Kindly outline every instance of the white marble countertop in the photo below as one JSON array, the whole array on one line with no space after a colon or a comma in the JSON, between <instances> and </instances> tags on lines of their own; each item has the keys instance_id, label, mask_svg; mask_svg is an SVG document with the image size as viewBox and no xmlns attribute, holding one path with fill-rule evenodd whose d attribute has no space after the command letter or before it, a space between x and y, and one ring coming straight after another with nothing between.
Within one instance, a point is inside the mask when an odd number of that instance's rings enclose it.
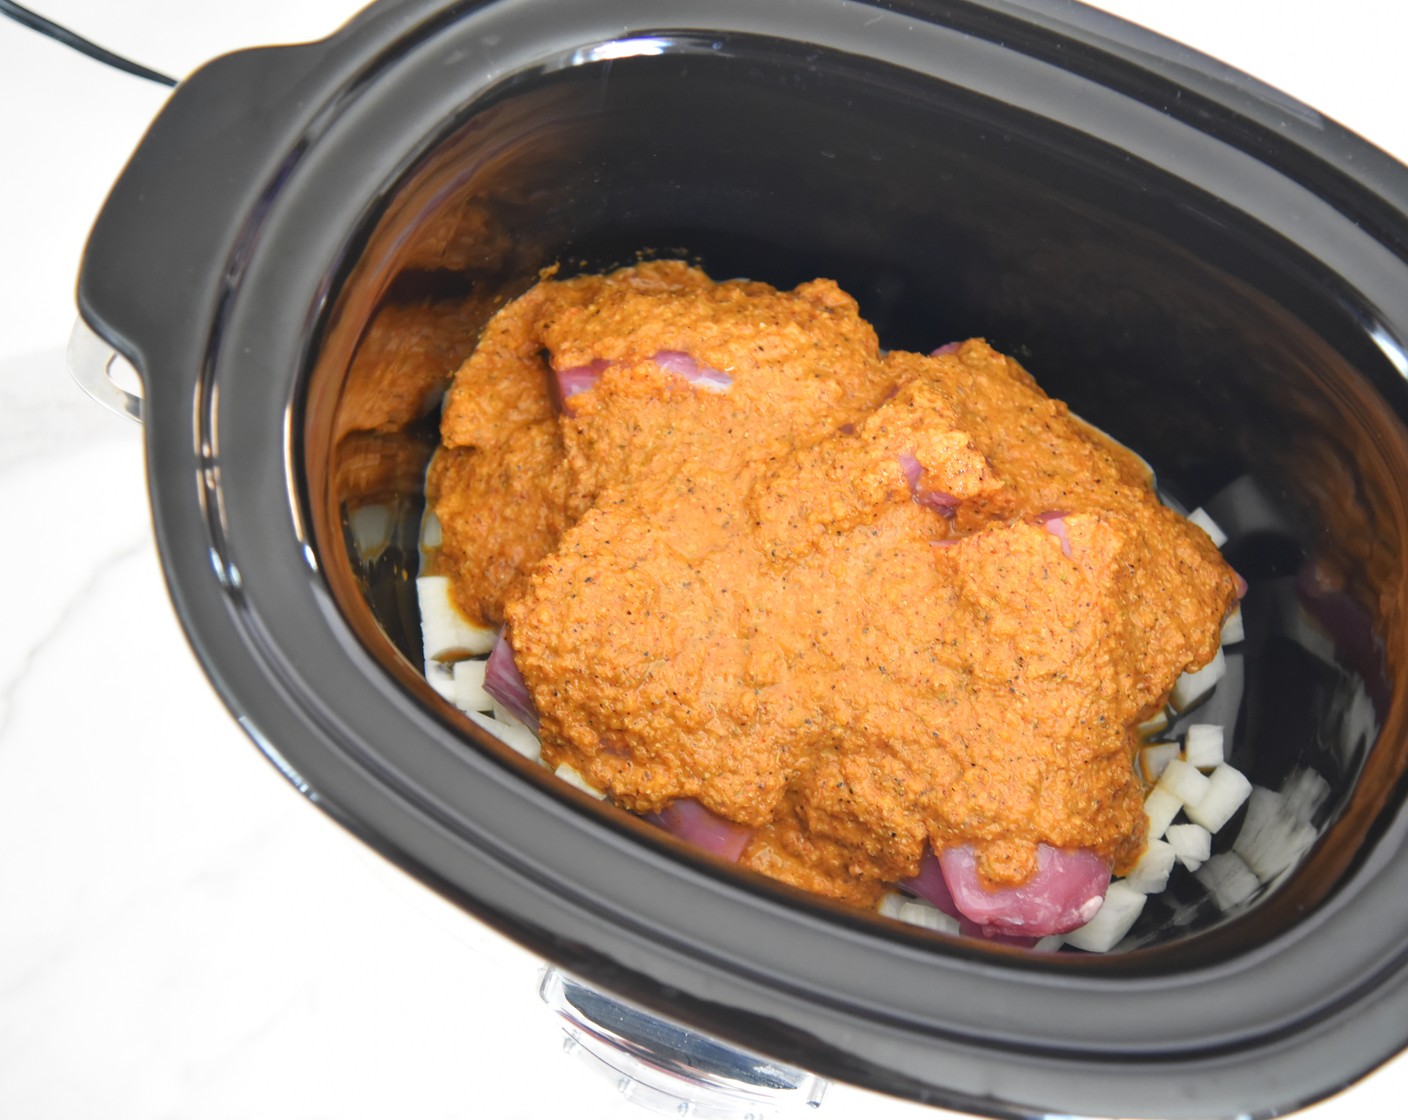
<instances>
[{"instance_id":1,"label":"white marble countertop","mask_svg":"<svg viewBox=\"0 0 1408 1120\"><path fill-rule=\"evenodd\" d=\"M0 18L0 503L8 528L0 569L0 993L0 1115L18 1120L443 1117L630 1119L645 1115L560 1049L558 1028L535 995L538 962L489 934L354 842L288 786L238 732L197 668L165 597L150 538L139 430L87 401L68 380L61 352L74 314L72 284L86 231L124 160L167 95L162 87L115 72ZM1344 0L1333 6L1253 0L1107 0L1102 6L1154 27L1264 78L1408 160L1408 125L1399 78L1402 17L1391 0ZM254 0L212 6L181 0L30 0L33 7L112 49L176 76L233 47L319 37L359 7L354 0ZM1408 1071L1402 1059L1303 1116L1310 1120L1401 1116ZM836 1086L820 1112L836 1120L947 1115Z\"/></svg>"}]
</instances>

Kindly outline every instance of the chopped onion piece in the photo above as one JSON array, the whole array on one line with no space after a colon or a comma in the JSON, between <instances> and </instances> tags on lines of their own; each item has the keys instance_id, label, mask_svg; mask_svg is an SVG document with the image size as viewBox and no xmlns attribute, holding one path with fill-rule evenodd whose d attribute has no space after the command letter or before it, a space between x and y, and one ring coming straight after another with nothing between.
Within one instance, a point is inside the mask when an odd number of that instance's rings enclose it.
<instances>
[{"instance_id":1,"label":"chopped onion piece","mask_svg":"<svg viewBox=\"0 0 1408 1120\"><path fill-rule=\"evenodd\" d=\"M475 625L465 618L452 599L450 579L443 576L421 576L415 581L420 612L424 658L428 661L453 661L488 652L493 646L497 635L495 630Z\"/></svg>"},{"instance_id":2,"label":"chopped onion piece","mask_svg":"<svg viewBox=\"0 0 1408 1120\"><path fill-rule=\"evenodd\" d=\"M489 712L494 708L494 700L484 688L485 668L486 662L479 660L468 660L455 663L452 667L453 691L453 703L463 711Z\"/></svg>"},{"instance_id":3,"label":"chopped onion piece","mask_svg":"<svg viewBox=\"0 0 1408 1120\"><path fill-rule=\"evenodd\" d=\"M877 911L881 916L901 921L900 914L903 906L908 900L900 893L893 891L887 891L882 895L877 907Z\"/></svg>"},{"instance_id":4,"label":"chopped onion piece","mask_svg":"<svg viewBox=\"0 0 1408 1120\"><path fill-rule=\"evenodd\" d=\"M1164 709L1136 725L1136 730L1141 739L1148 739L1154 735L1162 733L1169 725L1170 721L1168 711Z\"/></svg>"},{"instance_id":5,"label":"chopped onion piece","mask_svg":"<svg viewBox=\"0 0 1408 1120\"><path fill-rule=\"evenodd\" d=\"M502 719L505 712L530 729L536 736L539 729L539 718L525 682L517 667L512 648L506 636L500 633L486 662L484 688L496 702L495 712Z\"/></svg>"},{"instance_id":6,"label":"chopped onion piece","mask_svg":"<svg viewBox=\"0 0 1408 1120\"><path fill-rule=\"evenodd\" d=\"M1172 826L1167 830L1166 839L1178 861L1190 870L1195 870L1211 856L1211 833L1199 824L1181 824Z\"/></svg>"},{"instance_id":7,"label":"chopped onion piece","mask_svg":"<svg viewBox=\"0 0 1408 1120\"><path fill-rule=\"evenodd\" d=\"M1169 876L1175 864L1175 850L1169 843L1160 839L1150 840L1140 859L1123 881L1129 887L1145 895L1159 893L1167 887Z\"/></svg>"},{"instance_id":8,"label":"chopped onion piece","mask_svg":"<svg viewBox=\"0 0 1408 1120\"><path fill-rule=\"evenodd\" d=\"M1148 822L1148 836L1150 840L1163 837L1168 827L1184 806L1181 800L1167 790L1156 786L1146 797L1144 807Z\"/></svg>"},{"instance_id":9,"label":"chopped onion piece","mask_svg":"<svg viewBox=\"0 0 1408 1120\"><path fill-rule=\"evenodd\" d=\"M1245 641L1245 628L1240 601L1231 610L1222 625L1220 639L1223 646L1233 645Z\"/></svg>"},{"instance_id":10,"label":"chopped onion piece","mask_svg":"<svg viewBox=\"0 0 1408 1120\"><path fill-rule=\"evenodd\" d=\"M554 772L558 778L580 790L598 799L603 800L607 797L606 793L593 785L574 768L564 763L558 766Z\"/></svg>"},{"instance_id":11,"label":"chopped onion piece","mask_svg":"<svg viewBox=\"0 0 1408 1120\"><path fill-rule=\"evenodd\" d=\"M453 703L455 699L455 692L453 678L453 663L428 660L424 663L425 670L424 674L428 684L440 695L445 699Z\"/></svg>"},{"instance_id":12,"label":"chopped onion piece","mask_svg":"<svg viewBox=\"0 0 1408 1120\"><path fill-rule=\"evenodd\" d=\"M1200 507L1188 514L1187 520L1205 531L1217 548L1221 549L1228 539L1227 535L1206 511Z\"/></svg>"},{"instance_id":13,"label":"chopped onion piece","mask_svg":"<svg viewBox=\"0 0 1408 1120\"><path fill-rule=\"evenodd\" d=\"M422 519L420 544L422 548L430 550L441 547L443 540L443 531L441 522L434 510L427 509Z\"/></svg>"},{"instance_id":14,"label":"chopped onion piece","mask_svg":"<svg viewBox=\"0 0 1408 1120\"><path fill-rule=\"evenodd\" d=\"M499 720L479 712L466 712L469 718L508 747L532 761L538 761L541 757L541 746L536 736L527 728L520 724L514 725Z\"/></svg>"},{"instance_id":15,"label":"chopped onion piece","mask_svg":"<svg viewBox=\"0 0 1408 1120\"><path fill-rule=\"evenodd\" d=\"M496 701L491 708L490 714L499 722L512 728L521 728L538 737L537 730L533 727L525 723L516 716L513 711Z\"/></svg>"},{"instance_id":16,"label":"chopped onion piece","mask_svg":"<svg viewBox=\"0 0 1408 1120\"><path fill-rule=\"evenodd\" d=\"M1197 723L1189 725L1185 736L1184 759L1191 765L1201 770L1211 770L1225 762L1224 749L1224 729L1221 725Z\"/></svg>"},{"instance_id":17,"label":"chopped onion piece","mask_svg":"<svg viewBox=\"0 0 1408 1120\"><path fill-rule=\"evenodd\" d=\"M658 812L649 814L646 818L683 840L716 856L734 862L740 858L753 834L752 830L714 813L695 798L685 798L674 801Z\"/></svg>"},{"instance_id":18,"label":"chopped onion piece","mask_svg":"<svg viewBox=\"0 0 1408 1120\"><path fill-rule=\"evenodd\" d=\"M1317 830L1305 820L1299 819L1283 794L1255 786L1249 797L1246 818L1232 849L1243 859L1260 881L1267 882L1296 864L1308 852L1318 837Z\"/></svg>"},{"instance_id":19,"label":"chopped onion piece","mask_svg":"<svg viewBox=\"0 0 1408 1120\"><path fill-rule=\"evenodd\" d=\"M1208 789L1204 797L1195 804L1186 805L1186 813L1190 820L1216 833L1232 818L1251 793L1252 787L1250 782L1240 771L1225 762L1208 776Z\"/></svg>"},{"instance_id":20,"label":"chopped onion piece","mask_svg":"<svg viewBox=\"0 0 1408 1120\"><path fill-rule=\"evenodd\" d=\"M952 935L958 935L960 931L959 921L926 902L911 899L903 902L897 915L900 921L923 928Z\"/></svg>"},{"instance_id":21,"label":"chopped onion piece","mask_svg":"<svg viewBox=\"0 0 1408 1120\"><path fill-rule=\"evenodd\" d=\"M1146 896L1120 880L1111 883L1100 909L1090 921L1081 927L1066 934L1066 943L1091 952L1107 952L1127 934L1145 905Z\"/></svg>"},{"instance_id":22,"label":"chopped onion piece","mask_svg":"<svg viewBox=\"0 0 1408 1120\"><path fill-rule=\"evenodd\" d=\"M1230 732L1239 720L1245 693L1246 671L1246 655L1234 649L1224 653L1225 673L1212 693L1202 702L1197 705L1195 710L1196 722L1221 725Z\"/></svg>"},{"instance_id":23,"label":"chopped onion piece","mask_svg":"<svg viewBox=\"0 0 1408 1120\"><path fill-rule=\"evenodd\" d=\"M1200 803L1210 790L1210 778L1182 759L1174 759L1167 765L1157 785L1179 799L1186 808Z\"/></svg>"},{"instance_id":24,"label":"chopped onion piece","mask_svg":"<svg viewBox=\"0 0 1408 1120\"><path fill-rule=\"evenodd\" d=\"M1170 695L1170 703L1175 710L1181 712L1186 711L1209 694L1226 673L1226 664L1224 652L1219 648L1211 661L1200 669L1182 674L1176 682Z\"/></svg>"},{"instance_id":25,"label":"chopped onion piece","mask_svg":"<svg viewBox=\"0 0 1408 1120\"><path fill-rule=\"evenodd\" d=\"M961 347L962 343L956 341L944 344L931 351L929 356L940 356L956 353Z\"/></svg>"},{"instance_id":26,"label":"chopped onion piece","mask_svg":"<svg viewBox=\"0 0 1408 1120\"><path fill-rule=\"evenodd\" d=\"M1066 935L1052 934L1039 939L1031 949L1036 952L1057 952L1066 942Z\"/></svg>"},{"instance_id":27,"label":"chopped onion piece","mask_svg":"<svg viewBox=\"0 0 1408 1120\"><path fill-rule=\"evenodd\" d=\"M1154 743L1141 749L1139 753L1140 769L1144 780L1151 784L1157 782L1170 763L1179 757L1180 749L1178 743Z\"/></svg>"},{"instance_id":28,"label":"chopped onion piece","mask_svg":"<svg viewBox=\"0 0 1408 1120\"><path fill-rule=\"evenodd\" d=\"M1240 856L1232 852L1225 852L1211 857L1195 874L1218 906L1224 911L1229 911L1253 896L1260 887L1259 880Z\"/></svg>"}]
</instances>

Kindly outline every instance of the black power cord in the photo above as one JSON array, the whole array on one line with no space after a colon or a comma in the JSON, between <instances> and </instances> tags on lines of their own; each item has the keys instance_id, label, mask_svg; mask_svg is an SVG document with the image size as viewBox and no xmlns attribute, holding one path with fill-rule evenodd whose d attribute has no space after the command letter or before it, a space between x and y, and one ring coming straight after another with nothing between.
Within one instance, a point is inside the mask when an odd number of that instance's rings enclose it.
<instances>
[{"instance_id":1,"label":"black power cord","mask_svg":"<svg viewBox=\"0 0 1408 1120\"><path fill-rule=\"evenodd\" d=\"M96 60L130 74L168 86L174 86L178 83L174 78L150 69L114 53L82 37L62 26L9 0L0 0L0 15L8 16L22 25L49 37Z\"/></svg>"}]
</instances>

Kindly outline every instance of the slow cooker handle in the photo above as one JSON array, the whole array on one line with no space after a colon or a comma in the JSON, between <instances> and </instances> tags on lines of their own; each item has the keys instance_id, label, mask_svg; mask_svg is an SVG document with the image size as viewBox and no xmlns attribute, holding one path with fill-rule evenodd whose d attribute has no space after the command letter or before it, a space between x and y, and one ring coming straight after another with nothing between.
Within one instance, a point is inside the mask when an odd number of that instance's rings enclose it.
<instances>
[{"instance_id":1,"label":"slow cooker handle","mask_svg":"<svg viewBox=\"0 0 1408 1120\"><path fill-rule=\"evenodd\" d=\"M552 968L545 969L540 986L540 996L564 1021L567 1050L585 1059L589 1067L612 1079L624 1097L658 1114L689 1117L693 1120L760 1120L800 1106L819 1108L828 1083L815 1075L705 1036L610 997Z\"/></svg>"},{"instance_id":2,"label":"slow cooker handle","mask_svg":"<svg viewBox=\"0 0 1408 1120\"><path fill-rule=\"evenodd\" d=\"M78 276L77 299L81 320L141 372L148 409L160 406L168 380L195 379L224 297L237 279L263 206L297 165L329 99L353 84L373 51L370 37L356 20L327 39L314 43L243 50L212 60L180 83L162 108L110 192L89 235ZM131 414L130 402L123 398L120 410Z\"/></svg>"},{"instance_id":3,"label":"slow cooker handle","mask_svg":"<svg viewBox=\"0 0 1408 1120\"><path fill-rule=\"evenodd\" d=\"M89 327L83 319L79 317L72 328L66 354L68 367L75 381L88 395L114 413L142 424L144 416L144 404L142 396L121 385L114 375L123 368L135 376L135 371L110 344Z\"/></svg>"}]
</instances>

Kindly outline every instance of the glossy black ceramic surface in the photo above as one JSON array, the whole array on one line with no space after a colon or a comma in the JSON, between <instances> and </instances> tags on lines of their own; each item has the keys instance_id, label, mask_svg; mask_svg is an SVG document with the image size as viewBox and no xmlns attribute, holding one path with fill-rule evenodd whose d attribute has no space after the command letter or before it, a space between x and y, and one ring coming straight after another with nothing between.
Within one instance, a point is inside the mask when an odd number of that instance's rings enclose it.
<instances>
[{"instance_id":1,"label":"glossy black ceramic surface","mask_svg":"<svg viewBox=\"0 0 1408 1120\"><path fill-rule=\"evenodd\" d=\"M1404 544L1408 531L1408 172L1328 122L1240 76L1074 4L701 1L483 4L378 3L327 43L229 56L184 82L137 152L93 231L79 291L85 318L144 371L153 512L172 593L198 654L245 729L289 778L350 829L466 908L585 978L701 1029L843 1080L991 1115L1266 1116L1327 1094L1393 1054L1408 1040L1408 866L1404 853ZM1268 788L1312 770L1332 791L1313 819L1320 839L1297 867L1227 914L1188 876L1148 909L1123 953L1045 957L923 934L829 906L698 858L493 745L419 680L413 579L420 476L434 428L409 433L377 499L397 511L399 536L370 560L348 548L349 493L336 416L346 370L373 310L407 291L508 297L554 262L571 271L625 263L640 249L686 253L720 277L743 274L783 285L828 274L852 291L888 346L920 348L977 334L1020 357L1051 393L1146 456L1171 501L1209 509L1232 533L1227 556L1249 580L1233 761ZM438 215L469 204L486 217L484 251L452 276L406 269ZM1329 644L1306 645L1306 616Z\"/></svg>"}]
</instances>

